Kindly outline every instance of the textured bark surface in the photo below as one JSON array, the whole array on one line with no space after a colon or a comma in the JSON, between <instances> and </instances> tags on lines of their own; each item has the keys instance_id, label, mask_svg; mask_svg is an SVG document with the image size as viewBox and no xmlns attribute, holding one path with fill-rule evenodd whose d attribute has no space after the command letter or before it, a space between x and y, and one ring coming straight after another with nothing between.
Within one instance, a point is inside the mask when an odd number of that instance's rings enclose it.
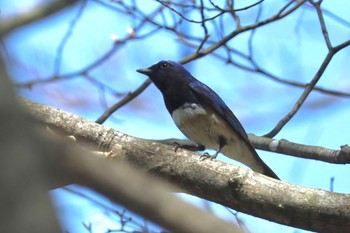
<instances>
[{"instance_id":1,"label":"textured bark surface","mask_svg":"<svg viewBox=\"0 0 350 233\"><path fill-rule=\"evenodd\" d=\"M172 147L155 142L144 140L129 136L114 130L91 122L75 115L50 107L28 101L22 101L38 120L64 132L69 135L74 135L80 142L87 142L95 148L110 152L109 157L119 160L127 160L152 173L169 180L193 195L218 203L236 210L282 224L318 232L350 232L350 195L329 192L321 190L302 187L272 179L246 169L228 164L215 160L201 160L198 154L183 150L174 151Z\"/></svg>"}]
</instances>

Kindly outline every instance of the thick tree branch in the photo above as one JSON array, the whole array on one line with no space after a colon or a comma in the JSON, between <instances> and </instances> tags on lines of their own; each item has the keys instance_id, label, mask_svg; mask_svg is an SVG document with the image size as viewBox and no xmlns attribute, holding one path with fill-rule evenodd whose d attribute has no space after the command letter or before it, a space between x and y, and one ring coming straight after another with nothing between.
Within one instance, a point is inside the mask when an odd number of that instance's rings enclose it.
<instances>
[{"instance_id":1,"label":"thick tree branch","mask_svg":"<svg viewBox=\"0 0 350 233\"><path fill-rule=\"evenodd\" d=\"M0 193L1 208L0 232L60 232L52 205L47 194L47 187L71 183L81 184L100 192L112 200L168 229L173 232L190 233L194 232L205 233L211 233L216 231L230 233L234 232L242 233L237 227L220 219L209 213L192 206L169 193L169 190L179 190L179 189L146 174L143 169L136 169L125 163L118 163L104 160L81 148L63 141L56 137L44 136L43 131L38 130L39 126L28 114L24 114L13 101L3 98L3 104L0 98L1 120L0 143L2 151L6 156L0 156L1 166L0 184L3 189Z\"/></svg>"},{"instance_id":2,"label":"thick tree branch","mask_svg":"<svg viewBox=\"0 0 350 233\"><path fill-rule=\"evenodd\" d=\"M43 161L47 161L47 159L43 154L47 147L41 143L36 127L34 127L34 121L27 116L19 107L15 100L11 87L10 82L2 62L0 58L0 84L1 88L0 95L0 146L1 150L0 165L0 232L48 232L57 233L61 232L48 194L46 185L49 181L47 174L48 169Z\"/></svg>"},{"instance_id":3,"label":"thick tree branch","mask_svg":"<svg viewBox=\"0 0 350 233\"><path fill-rule=\"evenodd\" d=\"M168 183L146 174L144 170L131 166L126 163L119 163L100 159L88 152L82 153L74 150L58 156L60 163L62 172L64 171L66 177L74 177L75 182L93 189L99 192L117 203L122 205L136 213L174 232L189 233L195 232L202 233L210 233L214 232L229 233L235 233L242 232L238 227L222 220L210 213L201 210L188 204L169 192L171 190L180 190Z\"/></svg>"},{"instance_id":4,"label":"thick tree branch","mask_svg":"<svg viewBox=\"0 0 350 233\"><path fill-rule=\"evenodd\" d=\"M176 154L172 147L149 141L135 138L91 122L75 115L29 101L23 101L38 120L74 136L80 141L86 141L98 148L108 151L118 160L129 161L153 173L161 176L177 184L191 194L213 201L242 212L283 224L314 231L323 232L350 232L350 208L348 204L350 200L350 195L329 192L321 190L302 187L274 180L240 167L231 165L215 160L200 160L198 155L189 151L179 150Z\"/></svg>"},{"instance_id":5,"label":"thick tree branch","mask_svg":"<svg viewBox=\"0 0 350 233\"><path fill-rule=\"evenodd\" d=\"M346 145L340 146L340 150L334 150L318 146L314 146L295 143L284 139L279 140L263 137L256 136L252 134L248 135L250 141L255 149L258 149L292 156L301 158L310 159L331 163L338 164L350 164L350 146ZM194 151L198 151L206 149L204 148L198 147L198 145L192 143L188 140L183 140L172 138L168 139L160 140L154 140L157 142L168 145L173 145L176 143L186 144L186 148Z\"/></svg>"}]
</instances>

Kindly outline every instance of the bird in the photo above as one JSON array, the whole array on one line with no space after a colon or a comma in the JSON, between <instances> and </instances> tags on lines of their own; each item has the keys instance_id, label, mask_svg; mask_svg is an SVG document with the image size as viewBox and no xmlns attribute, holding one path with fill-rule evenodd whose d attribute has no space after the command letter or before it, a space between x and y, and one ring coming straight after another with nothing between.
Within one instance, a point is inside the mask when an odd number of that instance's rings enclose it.
<instances>
[{"instance_id":1,"label":"bird","mask_svg":"<svg viewBox=\"0 0 350 233\"><path fill-rule=\"evenodd\" d=\"M194 77L184 66L174 61L168 60L162 60L148 68L138 69L136 71L149 77L162 94L165 105L175 124L184 135L190 140L198 145L208 149L214 149L216 151L212 158L216 158L219 153L244 164L254 171L270 177L279 180L278 176L267 166L259 156L249 141L247 134L240 122L230 109L214 90Z\"/></svg>"}]
</instances>

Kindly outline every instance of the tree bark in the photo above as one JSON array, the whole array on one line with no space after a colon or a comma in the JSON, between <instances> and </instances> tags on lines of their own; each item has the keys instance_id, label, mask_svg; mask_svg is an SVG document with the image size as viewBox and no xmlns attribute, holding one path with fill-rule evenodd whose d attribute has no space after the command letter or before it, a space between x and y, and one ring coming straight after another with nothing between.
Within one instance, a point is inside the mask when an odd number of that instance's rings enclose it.
<instances>
[{"instance_id":1,"label":"tree bark","mask_svg":"<svg viewBox=\"0 0 350 233\"><path fill-rule=\"evenodd\" d=\"M350 195L330 192L318 189L307 188L275 180L246 169L221 162L217 160L201 160L198 154L183 150L174 151L173 147L151 141L139 139L91 122L76 115L30 101L24 100L23 103L38 120L50 126L61 130L67 134L73 135L81 142L87 142L95 148L109 152L110 156L118 160L129 161L150 172L167 179L193 195L209 200L248 214L286 225L318 232L350 232Z\"/></svg>"}]
</instances>

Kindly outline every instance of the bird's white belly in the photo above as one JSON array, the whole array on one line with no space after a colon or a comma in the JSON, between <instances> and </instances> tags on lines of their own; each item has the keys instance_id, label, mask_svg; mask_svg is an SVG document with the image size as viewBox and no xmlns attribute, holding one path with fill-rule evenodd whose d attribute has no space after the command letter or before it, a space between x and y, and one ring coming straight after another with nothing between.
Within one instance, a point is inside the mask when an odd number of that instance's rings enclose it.
<instances>
[{"instance_id":1,"label":"bird's white belly","mask_svg":"<svg viewBox=\"0 0 350 233\"><path fill-rule=\"evenodd\" d=\"M208 148L219 150L219 138L221 137L225 138L227 145L223 147L222 153L227 156L246 164L250 164L246 156L242 152L247 150L247 148L243 148L245 144L240 140L242 140L232 128L231 126L218 116L215 115L214 112L203 109L200 105L194 104L186 104L174 111L173 110L172 117L177 127L191 140Z\"/></svg>"}]
</instances>

